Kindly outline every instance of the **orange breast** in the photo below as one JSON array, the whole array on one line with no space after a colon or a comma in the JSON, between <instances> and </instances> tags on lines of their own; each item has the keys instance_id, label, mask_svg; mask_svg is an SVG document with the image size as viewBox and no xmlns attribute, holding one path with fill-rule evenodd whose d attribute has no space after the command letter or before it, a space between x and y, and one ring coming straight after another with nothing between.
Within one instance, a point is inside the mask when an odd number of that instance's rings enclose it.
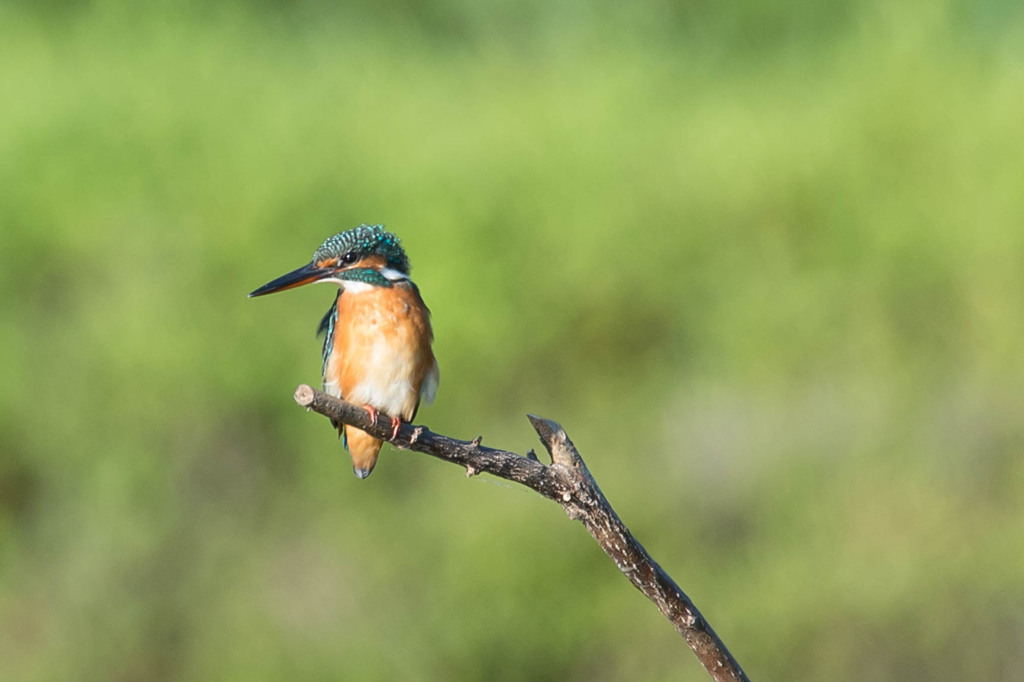
<instances>
[{"instance_id":1,"label":"orange breast","mask_svg":"<svg viewBox=\"0 0 1024 682\"><path fill-rule=\"evenodd\" d=\"M358 292L345 291L339 298L333 346L324 377L327 390L353 403L370 405L390 415L410 420L416 410L425 378L434 370L436 362L430 346L433 338L428 311L416 290L408 284L399 283L391 287L374 287Z\"/></svg>"}]
</instances>

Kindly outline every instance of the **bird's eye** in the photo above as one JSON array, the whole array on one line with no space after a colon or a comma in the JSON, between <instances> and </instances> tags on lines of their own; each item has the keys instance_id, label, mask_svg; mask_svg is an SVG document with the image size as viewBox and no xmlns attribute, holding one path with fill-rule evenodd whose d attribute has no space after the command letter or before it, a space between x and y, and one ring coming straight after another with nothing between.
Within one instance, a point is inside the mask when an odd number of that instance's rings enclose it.
<instances>
[{"instance_id":1,"label":"bird's eye","mask_svg":"<svg viewBox=\"0 0 1024 682\"><path fill-rule=\"evenodd\" d=\"M355 251L348 251L341 259L343 264L349 265L357 261L357 255Z\"/></svg>"}]
</instances>

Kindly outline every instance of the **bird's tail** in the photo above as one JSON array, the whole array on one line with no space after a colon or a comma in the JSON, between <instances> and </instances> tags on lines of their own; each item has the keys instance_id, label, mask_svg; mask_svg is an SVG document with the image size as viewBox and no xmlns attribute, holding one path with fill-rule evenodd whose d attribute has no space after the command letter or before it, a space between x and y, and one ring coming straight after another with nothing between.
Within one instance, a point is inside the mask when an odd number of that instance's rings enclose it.
<instances>
[{"instance_id":1,"label":"bird's tail","mask_svg":"<svg viewBox=\"0 0 1024 682\"><path fill-rule=\"evenodd\" d=\"M369 476L375 466L383 441L375 438L361 430L350 426L344 426L345 442L352 459L354 473L358 478L363 479Z\"/></svg>"}]
</instances>

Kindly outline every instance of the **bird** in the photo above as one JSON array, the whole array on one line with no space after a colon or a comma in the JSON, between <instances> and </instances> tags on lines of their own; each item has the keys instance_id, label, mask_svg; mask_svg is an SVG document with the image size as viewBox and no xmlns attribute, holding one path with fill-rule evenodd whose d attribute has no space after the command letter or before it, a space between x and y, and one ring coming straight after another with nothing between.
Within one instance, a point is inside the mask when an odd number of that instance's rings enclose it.
<instances>
[{"instance_id":1,"label":"bird","mask_svg":"<svg viewBox=\"0 0 1024 682\"><path fill-rule=\"evenodd\" d=\"M363 224L327 238L315 251L310 262L250 292L250 299L320 281L338 285L338 292L317 331L323 335L322 370L324 392L364 407L375 423L380 410L391 417L391 441L396 437L402 423L414 419L420 404L433 402L439 383L439 367L432 349L433 335L429 311L410 275L410 263L398 237L378 225ZM355 428L332 420L352 459L354 475L363 480L374 470L383 441Z\"/></svg>"}]
</instances>

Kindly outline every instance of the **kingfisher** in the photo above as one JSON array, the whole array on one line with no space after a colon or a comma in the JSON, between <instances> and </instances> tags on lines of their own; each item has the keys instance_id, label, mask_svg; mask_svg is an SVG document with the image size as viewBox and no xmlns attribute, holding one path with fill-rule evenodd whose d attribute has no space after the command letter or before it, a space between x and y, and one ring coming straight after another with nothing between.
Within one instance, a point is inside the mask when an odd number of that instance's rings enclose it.
<instances>
[{"instance_id":1,"label":"kingfisher","mask_svg":"<svg viewBox=\"0 0 1024 682\"><path fill-rule=\"evenodd\" d=\"M333 303L319 324L318 333L324 335L322 354L323 387L326 393L364 407L375 422L380 410L391 417L391 440L395 438L402 423L413 420L421 402L432 403L439 383L439 368L431 347L433 336L429 312L416 286L409 276L410 264L398 238L380 225L363 224L328 238L314 252L311 262L269 282L249 294L250 298L318 282L335 283L339 288ZM374 468L383 442L358 429L332 420L352 458L354 474L361 479L367 478Z\"/></svg>"}]
</instances>

